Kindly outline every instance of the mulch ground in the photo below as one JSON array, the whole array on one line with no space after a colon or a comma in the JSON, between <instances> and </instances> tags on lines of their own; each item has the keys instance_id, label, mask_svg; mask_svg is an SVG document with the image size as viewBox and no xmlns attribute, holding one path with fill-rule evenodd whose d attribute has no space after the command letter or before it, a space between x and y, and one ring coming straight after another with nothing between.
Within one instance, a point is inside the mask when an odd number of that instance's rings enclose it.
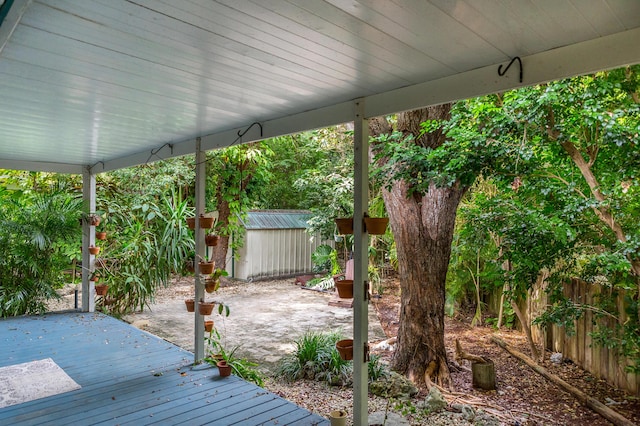
<instances>
[{"instance_id":1,"label":"mulch ground","mask_svg":"<svg viewBox=\"0 0 640 426\"><path fill-rule=\"evenodd\" d=\"M490 358L495 362L497 391L483 391L471 387L471 374L466 371L451 371L456 394L461 401L467 400L474 402L476 406L483 406L502 411L506 418L512 417L521 424L523 417L530 425L610 425L611 423L596 413L580 404L574 397L532 370L521 361L490 341L490 336L497 336L522 353L529 355L529 349L525 336L518 331L508 330L497 331L488 326L470 327L471 317L462 315L455 318L446 318L445 340L450 361L454 358L455 340L458 339L464 349L477 355ZM640 398L626 393L609 385L602 380L596 378L566 359L560 366L549 362L544 363L545 368L570 384L607 405L635 423L640 424ZM386 334L391 337L396 335L399 323L400 293L398 280L385 281L385 290L381 299L374 299L374 305ZM385 355L389 361L391 354ZM546 353L547 360L550 354Z\"/></svg>"}]
</instances>

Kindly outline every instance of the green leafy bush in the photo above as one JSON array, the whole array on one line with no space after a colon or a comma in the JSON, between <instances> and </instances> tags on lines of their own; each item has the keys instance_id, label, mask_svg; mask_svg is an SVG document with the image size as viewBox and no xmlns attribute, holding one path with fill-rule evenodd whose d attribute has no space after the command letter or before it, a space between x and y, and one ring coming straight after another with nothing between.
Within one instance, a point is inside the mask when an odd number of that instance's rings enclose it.
<instances>
[{"instance_id":1,"label":"green leafy bush","mask_svg":"<svg viewBox=\"0 0 640 426\"><path fill-rule=\"evenodd\" d=\"M325 381L331 385L344 385L352 383L352 361L343 360L335 347L336 342L344 337L338 332L315 332L309 331L295 341L296 349L293 353L282 358L275 373L289 381L304 379ZM388 375L387 367L381 362L378 356L372 355L368 365L369 380L375 380Z\"/></svg>"},{"instance_id":2,"label":"green leafy bush","mask_svg":"<svg viewBox=\"0 0 640 426\"><path fill-rule=\"evenodd\" d=\"M46 312L46 300L59 297L55 290L64 284L63 270L69 266L68 246L72 244L79 245L80 231L78 218L81 214L81 201L72 195L62 191L50 193L22 193L18 194L0 193L0 257L0 316L4 317L28 314L37 314Z\"/></svg>"}]
</instances>

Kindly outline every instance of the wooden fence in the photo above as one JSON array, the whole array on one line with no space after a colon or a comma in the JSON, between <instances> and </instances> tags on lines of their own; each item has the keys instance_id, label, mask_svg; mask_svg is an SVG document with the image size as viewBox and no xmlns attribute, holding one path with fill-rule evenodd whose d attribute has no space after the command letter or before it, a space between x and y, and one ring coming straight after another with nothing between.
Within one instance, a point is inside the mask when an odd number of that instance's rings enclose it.
<instances>
[{"instance_id":1,"label":"wooden fence","mask_svg":"<svg viewBox=\"0 0 640 426\"><path fill-rule=\"evenodd\" d=\"M594 312L588 311L575 322L575 333L568 337L563 326L549 326L543 329L537 326L532 326L532 334L537 346L553 352L561 352L563 356L591 373L597 378L601 379L618 388L623 389L633 395L640 395L640 374L629 373L624 370L630 363L628 359L618 356L614 351L593 342L591 334L594 330ZM593 305L594 297L602 291L600 286L586 283L580 280L574 280L564 285L564 295L577 303ZM544 290L544 284L541 280L530 292L527 301L519 303L524 315L531 322L542 313L547 305L547 296ZM625 321L624 294L619 294L616 301L618 309L622 316L621 321ZM495 310L500 295L490 298L490 309ZM614 328L616 320L612 318L604 319L608 327Z\"/></svg>"}]
</instances>

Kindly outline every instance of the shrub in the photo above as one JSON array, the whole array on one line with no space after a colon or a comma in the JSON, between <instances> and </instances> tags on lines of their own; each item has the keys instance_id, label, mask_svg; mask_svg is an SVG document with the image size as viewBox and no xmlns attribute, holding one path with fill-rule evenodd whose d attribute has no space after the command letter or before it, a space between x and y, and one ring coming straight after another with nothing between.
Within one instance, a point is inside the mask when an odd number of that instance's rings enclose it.
<instances>
[{"instance_id":1,"label":"shrub","mask_svg":"<svg viewBox=\"0 0 640 426\"><path fill-rule=\"evenodd\" d=\"M346 385L351 383L353 367L351 362L342 359L335 347L336 342L344 337L338 332L313 332L309 331L295 341L296 349L293 353L281 359L276 371L277 375L291 381L302 379L325 381L332 385ZM368 365L368 373L371 381L389 375L386 365L380 362L380 356L372 355Z\"/></svg>"},{"instance_id":2,"label":"shrub","mask_svg":"<svg viewBox=\"0 0 640 426\"><path fill-rule=\"evenodd\" d=\"M16 196L5 196L0 205L0 274L0 317L28 314L38 314L46 311L46 300L59 297L55 290L64 284L63 269L69 265L68 249L70 245L78 246L80 233L78 219L81 214L81 200L63 192L51 193L27 193Z\"/></svg>"}]
</instances>

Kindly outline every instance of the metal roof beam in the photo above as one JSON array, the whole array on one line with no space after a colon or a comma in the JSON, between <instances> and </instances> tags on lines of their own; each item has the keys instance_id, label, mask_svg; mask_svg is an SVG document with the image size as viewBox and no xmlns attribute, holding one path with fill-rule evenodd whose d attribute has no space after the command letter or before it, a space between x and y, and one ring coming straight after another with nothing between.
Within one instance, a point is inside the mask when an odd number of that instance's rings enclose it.
<instances>
[{"instance_id":1,"label":"metal roof beam","mask_svg":"<svg viewBox=\"0 0 640 426\"><path fill-rule=\"evenodd\" d=\"M0 159L0 168L12 170L25 170L39 172L50 172L72 174L82 174L84 169L84 165L48 162L26 161L20 160Z\"/></svg>"},{"instance_id":2,"label":"metal roof beam","mask_svg":"<svg viewBox=\"0 0 640 426\"><path fill-rule=\"evenodd\" d=\"M21 20L23 15L29 7L32 1L33 0L7 0L2 6L0 16L0 56L6 44L11 37L15 29ZM8 7L8 11L4 9Z\"/></svg>"}]
</instances>

